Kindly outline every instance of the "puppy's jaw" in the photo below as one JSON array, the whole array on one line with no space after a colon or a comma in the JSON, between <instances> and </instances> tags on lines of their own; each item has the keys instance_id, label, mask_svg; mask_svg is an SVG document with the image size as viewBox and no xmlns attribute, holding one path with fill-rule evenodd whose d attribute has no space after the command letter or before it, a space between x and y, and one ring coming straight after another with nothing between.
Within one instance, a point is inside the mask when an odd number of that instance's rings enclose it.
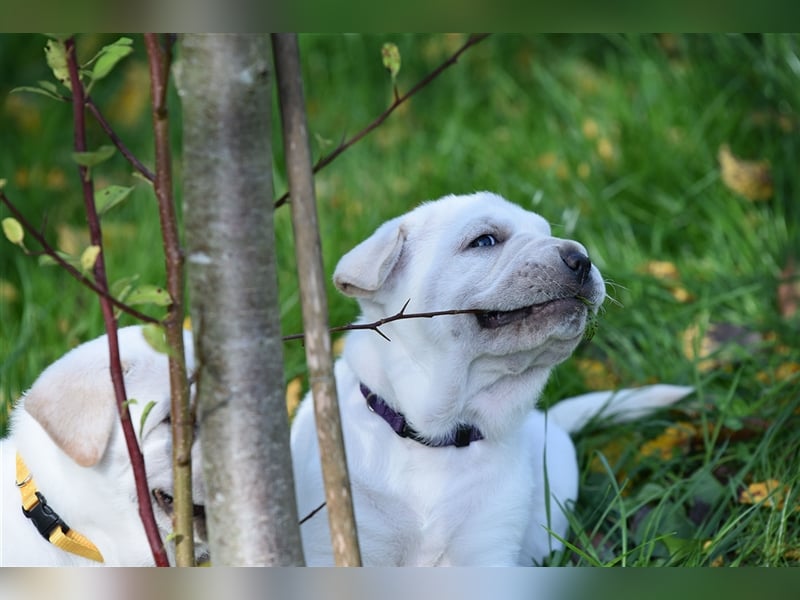
<instances>
[{"instance_id":1,"label":"puppy's jaw","mask_svg":"<svg viewBox=\"0 0 800 600\"><path fill-rule=\"evenodd\" d=\"M571 312L577 303L585 305L581 299L577 298L559 298L508 311L501 311L489 310L476 313L475 317L481 329L498 329L520 321L531 319L536 320L547 317L548 313Z\"/></svg>"}]
</instances>

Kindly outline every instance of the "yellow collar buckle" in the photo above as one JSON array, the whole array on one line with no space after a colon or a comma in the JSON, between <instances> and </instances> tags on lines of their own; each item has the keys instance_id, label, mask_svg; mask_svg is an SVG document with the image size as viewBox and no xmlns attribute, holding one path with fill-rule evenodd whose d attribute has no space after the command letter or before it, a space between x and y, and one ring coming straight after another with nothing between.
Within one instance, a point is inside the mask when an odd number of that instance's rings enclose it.
<instances>
[{"instance_id":1,"label":"yellow collar buckle","mask_svg":"<svg viewBox=\"0 0 800 600\"><path fill-rule=\"evenodd\" d=\"M19 454L16 455L16 484L20 491L22 499L22 509L24 514L33 524L42 536L51 543L65 551L98 562L104 562L103 556L94 544L83 535L70 528L48 504L44 496L36 487L32 475Z\"/></svg>"}]
</instances>

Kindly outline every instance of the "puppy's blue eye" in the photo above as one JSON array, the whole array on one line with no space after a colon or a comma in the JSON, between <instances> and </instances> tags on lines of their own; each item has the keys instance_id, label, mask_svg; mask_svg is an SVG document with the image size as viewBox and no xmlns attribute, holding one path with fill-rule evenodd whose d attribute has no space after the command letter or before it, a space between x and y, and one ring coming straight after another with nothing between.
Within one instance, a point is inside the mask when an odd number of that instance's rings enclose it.
<instances>
[{"instance_id":1,"label":"puppy's blue eye","mask_svg":"<svg viewBox=\"0 0 800 600\"><path fill-rule=\"evenodd\" d=\"M472 248L487 247L494 246L498 243L496 238L490 234L483 234L472 241L469 246Z\"/></svg>"}]
</instances>

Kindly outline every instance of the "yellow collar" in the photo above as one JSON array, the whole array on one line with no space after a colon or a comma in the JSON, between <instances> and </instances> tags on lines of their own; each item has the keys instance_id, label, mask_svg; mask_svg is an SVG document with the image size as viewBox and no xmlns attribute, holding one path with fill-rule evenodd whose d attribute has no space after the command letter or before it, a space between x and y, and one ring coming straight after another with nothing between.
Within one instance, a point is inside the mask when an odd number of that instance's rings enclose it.
<instances>
[{"instance_id":1,"label":"yellow collar","mask_svg":"<svg viewBox=\"0 0 800 600\"><path fill-rule=\"evenodd\" d=\"M16 454L16 485L20 489L23 513L30 519L42 536L54 545L68 552L99 562L104 562L102 555L93 543L84 536L68 527L47 503L45 498L37 489L30 472L21 456Z\"/></svg>"}]
</instances>

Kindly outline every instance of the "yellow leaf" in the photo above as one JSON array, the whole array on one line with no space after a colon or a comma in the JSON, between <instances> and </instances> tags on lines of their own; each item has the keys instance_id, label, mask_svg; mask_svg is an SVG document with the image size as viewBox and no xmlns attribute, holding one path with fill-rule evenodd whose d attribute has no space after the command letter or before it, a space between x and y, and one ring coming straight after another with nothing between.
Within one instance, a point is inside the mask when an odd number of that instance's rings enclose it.
<instances>
[{"instance_id":1,"label":"yellow leaf","mask_svg":"<svg viewBox=\"0 0 800 600\"><path fill-rule=\"evenodd\" d=\"M656 456L664 460L669 460L676 454L686 454L689 449L692 440L698 433L697 427L690 423L686 422L680 422L675 425L667 427L662 434L651 440L643 444L639 452L640 457L645 457Z\"/></svg>"},{"instance_id":2,"label":"yellow leaf","mask_svg":"<svg viewBox=\"0 0 800 600\"><path fill-rule=\"evenodd\" d=\"M714 567L720 567L724 566L724 559L722 555L718 555L712 560L709 566ZM702 550L706 553L710 553L714 548L712 540L706 540L702 545Z\"/></svg>"},{"instance_id":3,"label":"yellow leaf","mask_svg":"<svg viewBox=\"0 0 800 600\"><path fill-rule=\"evenodd\" d=\"M608 162L613 160L616 156L616 152L613 144L608 138L602 137L597 141L596 148L598 154L603 161Z\"/></svg>"},{"instance_id":4,"label":"yellow leaf","mask_svg":"<svg viewBox=\"0 0 800 600\"><path fill-rule=\"evenodd\" d=\"M648 262L642 267L642 271L660 280L673 281L678 280L680 277L678 269L674 263L667 261L660 261L654 260Z\"/></svg>"},{"instance_id":5,"label":"yellow leaf","mask_svg":"<svg viewBox=\"0 0 800 600\"><path fill-rule=\"evenodd\" d=\"M701 335L700 324L696 323L689 326L682 334L682 340L683 352L687 359L691 361L697 361L697 367L700 372L707 372L719 365L716 361L708 358L715 351L716 347L707 335Z\"/></svg>"},{"instance_id":6,"label":"yellow leaf","mask_svg":"<svg viewBox=\"0 0 800 600\"><path fill-rule=\"evenodd\" d=\"M587 358L577 358L574 362L586 387L590 389L614 389L618 387L619 381L618 377L607 364L599 360Z\"/></svg>"},{"instance_id":7,"label":"yellow leaf","mask_svg":"<svg viewBox=\"0 0 800 600\"><path fill-rule=\"evenodd\" d=\"M797 562L800 562L800 548L790 548L784 552L784 558Z\"/></svg>"},{"instance_id":8,"label":"yellow leaf","mask_svg":"<svg viewBox=\"0 0 800 600\"><path fill-rule=\"evenodd\" d=\"M21 224L14 218L9 217L2 220L2 229L5 236L10 242L16 245L22 245L24 237L24 230Z\"/></svg>"},{"instance_id":9,"label":"yellow leaf","mask_svg":"<svg viewBox=\"0 0 800 600\"><path fill-rule=\"evenodd\" d=\"M765 200L773 196L773 181L769 161L749 161L738 158L731 153L729 146L725 144L720 147L718 155L723 183L731 190L750 200Z\"/></svg>"},{"instance_id":10,"label":"yellow leaf","mask_svg":"<svg viewBox=\"0 0 800 600\"><path fill-rule=\"evenodd\" d=\"M800 373L800 363L790 361L779 364L773 371L762 371L757 374L757 378L759 382L765 385L774 385L772 384L783 382Z\"/></svg>"},{"instance_id":11,"label":"yellow leaf","mask_svg":"<svg viewBox=\"0 0 800 600\"><path fill-rule=\"evenodd\" d=\"M763 503L764 506L782 509L785 496L788 491L788 486L782 486L779 480L773 479L769 479L762 482L755 482L749 485L748 488L740 493L738 501L742 504L754 504Z\"/></svg>"},{"instance_id":12,"label":"yellow leaf","mask_svg":"<svg viewBox=\"0 0 800 600\"><path fill-rule=\"evenodd\" d=\"M675 300L681 303L686 303L690 302L694 300L694 296L688 290L682 286L674 286L670 291Z\"/></svg>"},{"instance_id":13,"label":"yellow leaf","mask_svg":"<svg viewBox=\"0 0 800 600\"><path fill-rule=\"evenodd\" d=\"M600 127L594 119L584 119L583 123L581 123L581 130L585 136L591 140L595 139L600 133Z\"/></svg>"},{"instance_id":14,"label":"yellow leaf","mask_svg":"<svg viewBox=\"0 0 800 600\"><path fill-rule=\"evenodd\" d=\"M293 379L287 384L286 391L286 403L287 413L292 417L302 399L303 388L302 390L302 379L298 376Z\"/></svg>"},{"instance_id":15,"label":"yellow leaf","mask_svg":"<svg viewBox=\"0 0 800 600\"><path fill-rule=\"evenodd\" d=\"M588 118L583 121L581 128L584 135L588 139L592 140L598 137L600 130L598 123L594 119Z\"/></svg>"},{"instance_id":16,"label":"yellow leaf","mask_svg":"<svg viewBox=\"0 0 800 600\"><path fill-rule=\"evenodd\" d=\"M742 359L744 353L753 351L762 341L762 336L758 333L730 323L709 323L701 328L699 322L687 328L682 335L684 355L690 360L697 361L697 369L702 372L707 372L713 369L728 366Z\"/></svg>"},{"instance_id":17,"label":"yellow leaf","mask_svg":"<svg viewBox=\"0 0 800 600\"><path fill-rule=\"evenodd\" d=\"M96 245L90 245L82 252L80 260L82 269L85 271L90 271L94 266L101 250L100 246Z\"/></svg>"},{"instance_id":18,"label":"yellow leaf","mask_svg":"<svg viewBox=\"0 0 800 600\"><path fill-rule=\"evenodd\" d=\"M11 303L19 300L20 294L17 288L10 282L4 279L0 279L0 300Z\"/></svg>"}]
</instances>

